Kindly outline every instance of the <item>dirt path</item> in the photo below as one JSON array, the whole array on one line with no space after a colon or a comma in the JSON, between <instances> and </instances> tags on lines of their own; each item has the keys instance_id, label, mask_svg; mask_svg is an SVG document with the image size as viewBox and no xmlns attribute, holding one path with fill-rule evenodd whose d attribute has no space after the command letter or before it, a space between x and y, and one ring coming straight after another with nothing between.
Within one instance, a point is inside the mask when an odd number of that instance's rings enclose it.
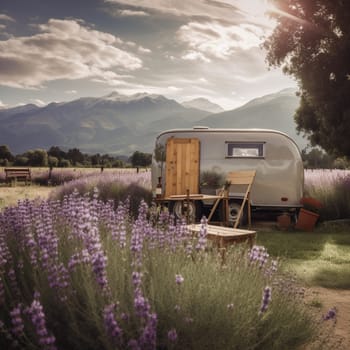
<instances>
[{"instance_id":1,"label":"dirt path","mask_svg":"<svg viewBox=\"0 0 350 350\"><path fill-rule=\"evenodd\" d=\"M326 329L332 329L332 333L330 343L330 349L339 350L350 350L350 290L342 290L330 289L319 287L313 287L308 289L307 289L305 297L307 302L312 304L320 303L321 306L318 317L322 318L332 308L336 307L336 319L322 322ZM310 347L313 349L318 347Z\"/></svg>"}]
</instances>

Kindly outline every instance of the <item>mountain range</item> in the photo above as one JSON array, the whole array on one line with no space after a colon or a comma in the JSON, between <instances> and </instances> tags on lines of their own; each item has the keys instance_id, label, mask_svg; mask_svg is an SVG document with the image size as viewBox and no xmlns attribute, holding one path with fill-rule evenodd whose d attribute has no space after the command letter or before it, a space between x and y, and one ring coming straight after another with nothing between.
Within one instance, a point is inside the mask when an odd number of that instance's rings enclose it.
<instances>
[{"instance_id":1,"label":"mountain range","mask_svg":"<svg viewBox=\"0 0 350 350\"><path fill-rule=\"evenodd\" d=\"M130 155L136 150L144 152L151 152L154 146L154 142L157 134L166 129L181 128L190 128L196 125L201 125L220 128L269 128L283 131L293 138L301 148L306 147L307 141L297 134L293 114L300 102L293 89L288 89L255 99L240 107L232 110L216 113L212 111L222 111L221 107L204 99L198 99L181 103L168 99L163 96L142 93L129 96L121 95L117 92L98 98L85 97L68 102L54 103L41 107L32 104L0 110L0 145L7 145L14 154L22 153L30 149L35 149L39 148L48 149L52 146L58 146L64 150L77 147L84 153L107 153L113 155Z\"/></svg>"}]
</instances>

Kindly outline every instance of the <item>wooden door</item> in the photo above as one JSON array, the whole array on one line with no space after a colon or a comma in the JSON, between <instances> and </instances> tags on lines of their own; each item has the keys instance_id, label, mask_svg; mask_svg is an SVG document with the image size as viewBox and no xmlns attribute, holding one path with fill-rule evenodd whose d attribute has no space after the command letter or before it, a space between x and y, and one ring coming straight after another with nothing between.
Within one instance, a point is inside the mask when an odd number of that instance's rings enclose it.
<instances>
[{"instance_id":1,"label":"wooden door","mask_svg":"<svg viewBox=\"0 0 350 350\"><path fill-rule=\"evenodd\" d=\"M200 146L199 140L194 138L171 138L167 141L166 152L166 177L165 196L178 195L185 195L187 190L189 190L191 194L197 194L199 190L199 168Z\"/></svg>"}]
</instances>

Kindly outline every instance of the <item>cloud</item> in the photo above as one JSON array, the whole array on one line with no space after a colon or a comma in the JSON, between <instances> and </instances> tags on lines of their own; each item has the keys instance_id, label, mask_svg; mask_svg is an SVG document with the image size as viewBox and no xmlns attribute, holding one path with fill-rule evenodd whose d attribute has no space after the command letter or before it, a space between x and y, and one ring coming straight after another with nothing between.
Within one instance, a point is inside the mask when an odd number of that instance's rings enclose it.
<instances>
[{"instance_id":1,"label":"cloud","mask_svg":"<svg viewBox=\"0 0 350 350\"><path fill-rule=\"evenodd\" d=\"M0 99L0 109L5 109L9 106L5 104L4 104Z\"/></svg>"},{"instance_id":2,"label":"cloud","mask_svg":"<svg viewBox=\"0 0 350 350\"><path fill-rule=\"evenodd\" d=\"M179 28L177 35L178 39L183 42L188 44L191 49L205 56L210 56L222 59L227 59L239 51L248 50L254 47L258 47L261 42L261 38L263 34L262 29L251 24L244 24L232 26L225 26L217 22L207 22L203 23L195 22L191 22Z\"/></svg>"},{"instance_id":3,"label":"cloud","mask_svg":"<svg viewBox=\"0 0 350 350\"><path fill-rule=\"evenodd\" d=\"M16 20L11 17L5 14L1 14L0 12L0 20L3 21L7 21L16 22L14 21Z\"/></svg>"},{"instance_id":4,"label":"cloud","mask_svg":"<svg viewBox=\"0 0 350 350\"><path fill-rule=\"evenodd\" d=\"M208 63L212 61L206 57L205 56L203 53L196 51L191 50L191 51L186 52L185 54L180 57L185 60L196 61L202 61Z\"/></svg>"},{"instance_id":5,"label":"cloud","mask_svg":"<svg viewBox=\"0 0 350 350\"><path fill-rule=\"evenodd\" d=\"M30 99L31 102L40 107L46 106L48 104L40 99Z\"/></svg>"},{"instance_id":6,"label":"cloud","mask_svg":"<svg viewBox=\"0 0 350 350\"><path fill-rule=\"evenodd\" d=\"M195 16L200 16L231 21L238 17L238 8L232 5L232 1L228 0L215 1L207 0L192 0L175 2L167 0L105 0L106 3L118 6L127 6L130 8L134 8L138 10L145 9L149 11L158 12L179 16L186 16L190 17Z\"/></svg>"},{"instance_id":7,"label":"cloud","mask_svg":"<svg viewBox=\"0 0 350 350\"><path fill-rule=\"evenodd\" d=\"M149 14L147 12L143 11L130 10L124 9L126 10L119 10L114 12L115 15L123 17L133 16L138 17L142 17L149 16Z\"/></svg>"},{"instance_id":8,"label":"cloud","mask_svg":"<svg viewBox=\"0 0 350 350\"><path fill-rule=\"evenodd\" d=\"M113 70L123 72L136 70L142 67L142 61L133 54L123 49L123 41L111 34L95 30L87 26L84 22L76 20L67 20L51 19L45 24L37 25L39 33L25 37L12 37L6 41L0 41L0 84L13 87L28 88L38 88L48 81L60 79L69 79L96 78L101 80L120 77Z\"/></svg>"}]
</instances>

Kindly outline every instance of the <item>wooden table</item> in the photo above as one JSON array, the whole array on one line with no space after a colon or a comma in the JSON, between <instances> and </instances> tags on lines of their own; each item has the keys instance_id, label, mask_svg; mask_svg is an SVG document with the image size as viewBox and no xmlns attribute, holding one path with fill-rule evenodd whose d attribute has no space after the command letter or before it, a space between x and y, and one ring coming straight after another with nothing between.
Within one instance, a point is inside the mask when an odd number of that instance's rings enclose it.
<instances>
[{"instance_id":1,"label":"wooden table","mask_svg":"<svg viewBox=\"0 0 350 350\"><path fill-rule=\"evenodd\" d=\"M248 242L251 248L255 242L256 236L256 231L250 230L241 229L219 226L211 225L207 225L207 239L214 241L218 246L220 248L225 248L229 245L241 242ZM201 224L193 224L188 226L189 230L195 233L199 232L202 226Z\"/></svg>"}]
</instances>

